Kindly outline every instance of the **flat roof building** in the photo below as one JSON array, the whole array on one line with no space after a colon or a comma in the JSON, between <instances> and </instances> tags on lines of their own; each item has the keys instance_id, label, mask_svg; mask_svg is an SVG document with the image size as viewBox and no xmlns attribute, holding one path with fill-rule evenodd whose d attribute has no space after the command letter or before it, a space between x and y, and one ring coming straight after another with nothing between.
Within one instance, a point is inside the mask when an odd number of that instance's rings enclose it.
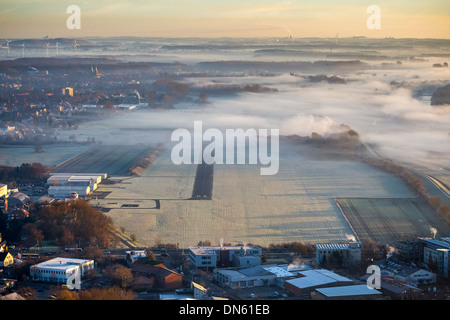
<instances>
[{"instance_id":1,"label":"flat roof building","mask_svg":"<svg viewBox=\"0 0 450 320\"><path fill-rule=\"evenodd\" d=\"M448 278L450 264L449 266L449 262L450 238L447 237L440 240L428 238L419 238L419 239L423 246L423 262L426 266L445 278Z\"/></svg>"},{"instance_id":2,"label":"flat roof building","mask_svg":"<svg viewBox=\"0 0 450 320\"><path fill-rule=\"evenodd\" d=\"M215 269L213 273L216 280L228 287L234 289L251 287L266 286L274 285L277 275L265 269L261 266L257 266L253 267L240 269Z\"/></svg>"},{"instance_id":3,"label":"flat roof building","mask_svg":"<svg viewBox=\"0 0 450 320\"><path fill-rule=\"evenodd\" d=\"M33 281L39 281L53 283L60 283L65 284L68 280L71 275L77 271L81 272L81 276L83 276L89 271L94 269L94 260L90 260L69 258L63 258L59 257L31 266L30 269L30 276Z\"/></svg>"},{"instance_id":4,"label":"flat roof building","mask_svg":"<svg viewBox=\"0 0 450 320\"><path fill-rule=\"evenodd\" d=\"M316 299L337 300L367 300L376 299L382 296L381 292L375 289L370 288L365 284L358 284L356 285L322 288L316 289L317 294Z\"/></svg>"},{"instance_id":5,"label":"flat roof building","mask_svg":"<svg viewBox=\"0 0 450 320\"><path fill-rule=\"evenodd\" d=\"M331 271L324 269L316 269L303 271L298 272L298 277L293 279L286 280L284 285L285 289L289 291L299 297L302 297L310 294L314 290L318 288L337 286L348 285L353 283L354 281L348 278L342 276Z\"/></svg>"},{"instance_id":6,"label":"flat roof building","mask_svg":"<svg viewBox=\"0 0 450 320\"><path fill-rule=\"evenodd\" d=\"M254 265L260 263L260 259L234 259L235 255L241 257L248 256L261 257L262 253L262 249L256 246L197 246L195 247L189 247L189 257L191 262L195 267L200 268L228 267L233 266L233 260L239 264Z\"/></svg>"},{"instance_id":7,"label":"flat roof building","mask_svg":"<svg viewBox=\"0 0 450 320\"><path fill-rule=\"evenodd\" d=\"M316 261L318 265L326 265L330 263L336 263L341 264L344 266L358 266L361 261L361 247L360 243L356 242L352 242L344 244L316 244Z\"/></svg>"}]
</instances>

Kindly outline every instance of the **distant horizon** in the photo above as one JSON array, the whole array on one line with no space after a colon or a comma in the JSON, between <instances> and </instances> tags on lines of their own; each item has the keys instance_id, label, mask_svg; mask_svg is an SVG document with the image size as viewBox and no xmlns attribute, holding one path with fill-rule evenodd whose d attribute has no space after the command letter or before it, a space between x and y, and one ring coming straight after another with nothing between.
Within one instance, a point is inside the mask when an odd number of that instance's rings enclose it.
<instances>
[{"instance_id":1,"label":"distant horizon","mask_svg":"<svg viewBox=\"0 0 450 320\"><path fill-rule=\"evenodd\" d=\"M67 1L43 0L38 1L24 0L12 1L0 0L0 6L2 13L0 17L0 39L9 38L37 38L47 35L51 37L118 37L134 37L189 38L280 38L292 36L294 38L343 38L359 36L379 38L410 38L412 34L417 39L450 39L450 0L437 0L424 2L417 0L379 0L374 3L349 0L344 3L328 0L319 0L314 2L303 0L281 0L276 2L268 0L231 0L223 1L189 0L155 1L147 2L139 0L118 0L113 2L105 0L72 2ZM67 28L67 22L74 13L70 8L75 5L79 10L76 20L80 22L76 28ZM380 23L375 27L368 27L375 15ZM379 9L375 14L371 7Z\"/></svg>"},{"instance_id":2,"label":"distant horizon","mask_svg":"<svg viewBox=\"0 0 450 320\"><path fill-rule=\"evenodd\" d=\"M253 36L213 36L209 37L203 36L134 36L105 36L94 35L90 36L81 36L77 37L69 36L58 36L26 37L6 37L2 39L15 40L34 40L57 39L77 39L100 38L106 38L110 39L115 38L132 38L155 39L289 39L289 36L280 37L272 36L263 36L259 37ZM406 40L410 39L413 40L450 40L450 36L447 38L423 37L424 38L412 37L380 37L358 36L344 36L337 38L341 40L344 39L350 39L361 38L373 40L390 40L394 39L399 40L405 39ZM324 39L335 40L335 37L317 36L307 36L303 37L292 37L291 40L310 39Z\"/></svg>"}]
</instances>

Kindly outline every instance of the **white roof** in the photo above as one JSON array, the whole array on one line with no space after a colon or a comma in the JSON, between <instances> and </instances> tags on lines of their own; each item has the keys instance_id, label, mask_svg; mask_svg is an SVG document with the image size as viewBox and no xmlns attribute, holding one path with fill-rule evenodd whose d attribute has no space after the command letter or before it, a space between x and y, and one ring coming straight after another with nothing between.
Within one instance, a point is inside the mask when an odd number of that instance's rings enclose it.
<instances>
[{"instance_id":1,"label":"white roof","mask_svg":"<svg viewBox=\"0 0 450 320\"><path fill-rule=\"evenodd\" d=\"M369 288L366 284L359 285L343 286L337 287L333 287L317 289L315 290L328 297L342 297L349 296L372 295L379 295L382 293L375 289Z\"/></svg>"},{"instance_id":2,"label":"white roof","mask_svg":"<svg viewBox=\"0 0 450 320\"><path fill-rule=\"evenodd\" d=\"M317 249L322 250L342 250L349 249L349 245L347 244L318 244L316 245Z\"/></svg>"},{"instance_id":3,"label":"white roof","mask_svg":"<svg viewBox=\"0 0 450 320\"><path fill-rule=\"evenodd\" d=\"M244 251L246 250L259 249L259 247L255 246L247 246L249 245L242 246L236 245L238 246L199 246L189 247L189 249L197 255L208 254L212 254L218 251L223 250L239 250L243 249Z\"/></svg>"},{"instance_id":4,"label":"white roof","mask_svg":"<svg viewBox=\"0 0 450 320\"><path fill-rule=\"evenodd\" d=\"M173 294L172 294L168 293L169 294L160 294L160 300L195 300L192 295Z\"/></svg>"},{"instance_id":5,"label":"white roof","mask_svg":"<svg viewBox=\"0 0 450 320\"><path fill-rule=\"evenodd\" d=\"M87 263L92 262L93 264L93 260L78 259L70 258L61 258L60 257L49 260L43 262L32 266L33 267L41 268L45 268L59 270L66 270L74 267L75 266L83 265Z\"/></svg>"},{"instance_id":6,"label":"white roof","mask_svg":"<svg viewBox=\"0 0 450 320\"><path fill-rule=\"evenodd\" d=\"M289 280L285 281L299 288L308 288L322 285L337 282L351 282L352 280L325 269L317 269L311 270L297 272L304 277L302 277Z\"/></svg>"},{"instance_id":7,"label":"white roof","mask_svg":"<svg viewBox=\"0 0 450 320\"><path fill-rule=\"evenodd\" d=\"M311 269L312 268L306 265L289 265L285 264L283 265L262 265L262 266L265 270L270 272L276 274L277 277L290 277L294 276L300 271Z\"/></svg>"}]
</instances>

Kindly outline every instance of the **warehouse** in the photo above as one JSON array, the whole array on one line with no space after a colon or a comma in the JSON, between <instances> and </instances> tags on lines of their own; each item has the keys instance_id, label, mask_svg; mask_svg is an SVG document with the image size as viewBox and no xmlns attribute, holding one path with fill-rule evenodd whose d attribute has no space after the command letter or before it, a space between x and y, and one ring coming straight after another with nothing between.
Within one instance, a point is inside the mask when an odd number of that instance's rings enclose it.
<instances>
[{"instance_id":1,"label":"warehouse","mask_svg":"<svg viewBox=\"0 0 450 320\"><path fill-rule=\"evenodd\" d=\"M228 287L235 289L240 288L254 287L263 286L269 286L274 285L277 275L264 269L264 268L260 266L255 267L240 269L215 269L213 273L216 280Z\"/></svg>"},{"instance_id":2,"label":"warehouse","mask_svg":"<svg viewBox=\"0 0 450 320\"><path fill-rule=\"evenodd\" d=\"M82 173L58 173L54 174L48 178L47 183L50 186L48 190L48 195L57 198L65 198L70 197L71 194L75 192L80 196L87 196L98 188L98 184L108 175L103 173L98 174Z\"/></svg>"},{"instance_id":3,"label":"warehouse","mask_svg":"<svg viewBox=\"0 0 450 320\"><path fill-rule=\"evenodd\" d=\"M422 269L414 265L401 262L396 260L390 259L384 259L373 263L380 267L381 273L384 276L388 276L393 279L401 281L406 284L413 286L436 283L436 275L433 273L424 269Z\"/></svg>"},{"instance_id":4,"label":"warehouse","mask_svg":"<svg viewBox=\"0 0 450 320\"><path fill-rule=\"evenodd\" d=\"M65 185L63 186L50 186L48 190L48 195L54 198L65 198L70 197L71 193L75 192L80 196L86 196L90 194L91 190L89 186L79 186Z\"/></svg>"},{"instance_id":5,"label":"warehouse","mask_svg":"<svg viewBox=\"0 0 450 320\"><path fill-rule=\"evenodd\" d=\"M316 293L312 295L314 299L323 300L369 300L380 298L383 294L381 292L375 289L370 288L365 284L357 284L359 285L342 286L316 289Z\"/></svg>"},{"instance_id":6,"label":"warehouse","mask_svg":"<svg viewBox=\"0 0 450 320\"><path fill-rule=\"evenodd\" d=\"M316 269L312 270L309 270L298 272L298 277L293 279L285 280L285 289L289 291L295 295L300 298L307 296L314 290L318 288L347 285L353 284L352 280L325 269Z\"/></svg>"}]
</instances>

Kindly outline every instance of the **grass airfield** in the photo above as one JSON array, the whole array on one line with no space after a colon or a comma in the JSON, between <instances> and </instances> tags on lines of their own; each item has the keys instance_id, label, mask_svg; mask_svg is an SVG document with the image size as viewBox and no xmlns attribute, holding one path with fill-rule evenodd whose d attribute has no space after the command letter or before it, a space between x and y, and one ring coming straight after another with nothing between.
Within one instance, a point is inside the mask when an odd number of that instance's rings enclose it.
<instances>
[{"instance_id":1,"label":"grass airfield","mask_svg":"<svg viewBox=\"0 0 450 320\"><path fill-rule=\"evenodd\" d=\"M99 191L108 193L104 199L91 199L91 204L101 208L111 216L118 227L124 227L127 234L135 234L139 242L149 246L154 245L156 240L166 243L173 243L185 247L195 245L201 240L208 240L216 244L222 240L228 243L250 243L266 246L272 243L299 241L311 243L336 242L346 241L355 234L336 203L334 198L400 198L411 199L415 196L399 178L357 161L328 158L317 159L308 155L303 147L284 140L280 145L280 166L278 174L271 176L260 176L260 165L214 165L213 200L190 200L196 172L196 165L173 165L170 156L171 149L164 150L154 162L138 177L110 177L114 184L100 184Z\"/></svg>"}]
</instances>

